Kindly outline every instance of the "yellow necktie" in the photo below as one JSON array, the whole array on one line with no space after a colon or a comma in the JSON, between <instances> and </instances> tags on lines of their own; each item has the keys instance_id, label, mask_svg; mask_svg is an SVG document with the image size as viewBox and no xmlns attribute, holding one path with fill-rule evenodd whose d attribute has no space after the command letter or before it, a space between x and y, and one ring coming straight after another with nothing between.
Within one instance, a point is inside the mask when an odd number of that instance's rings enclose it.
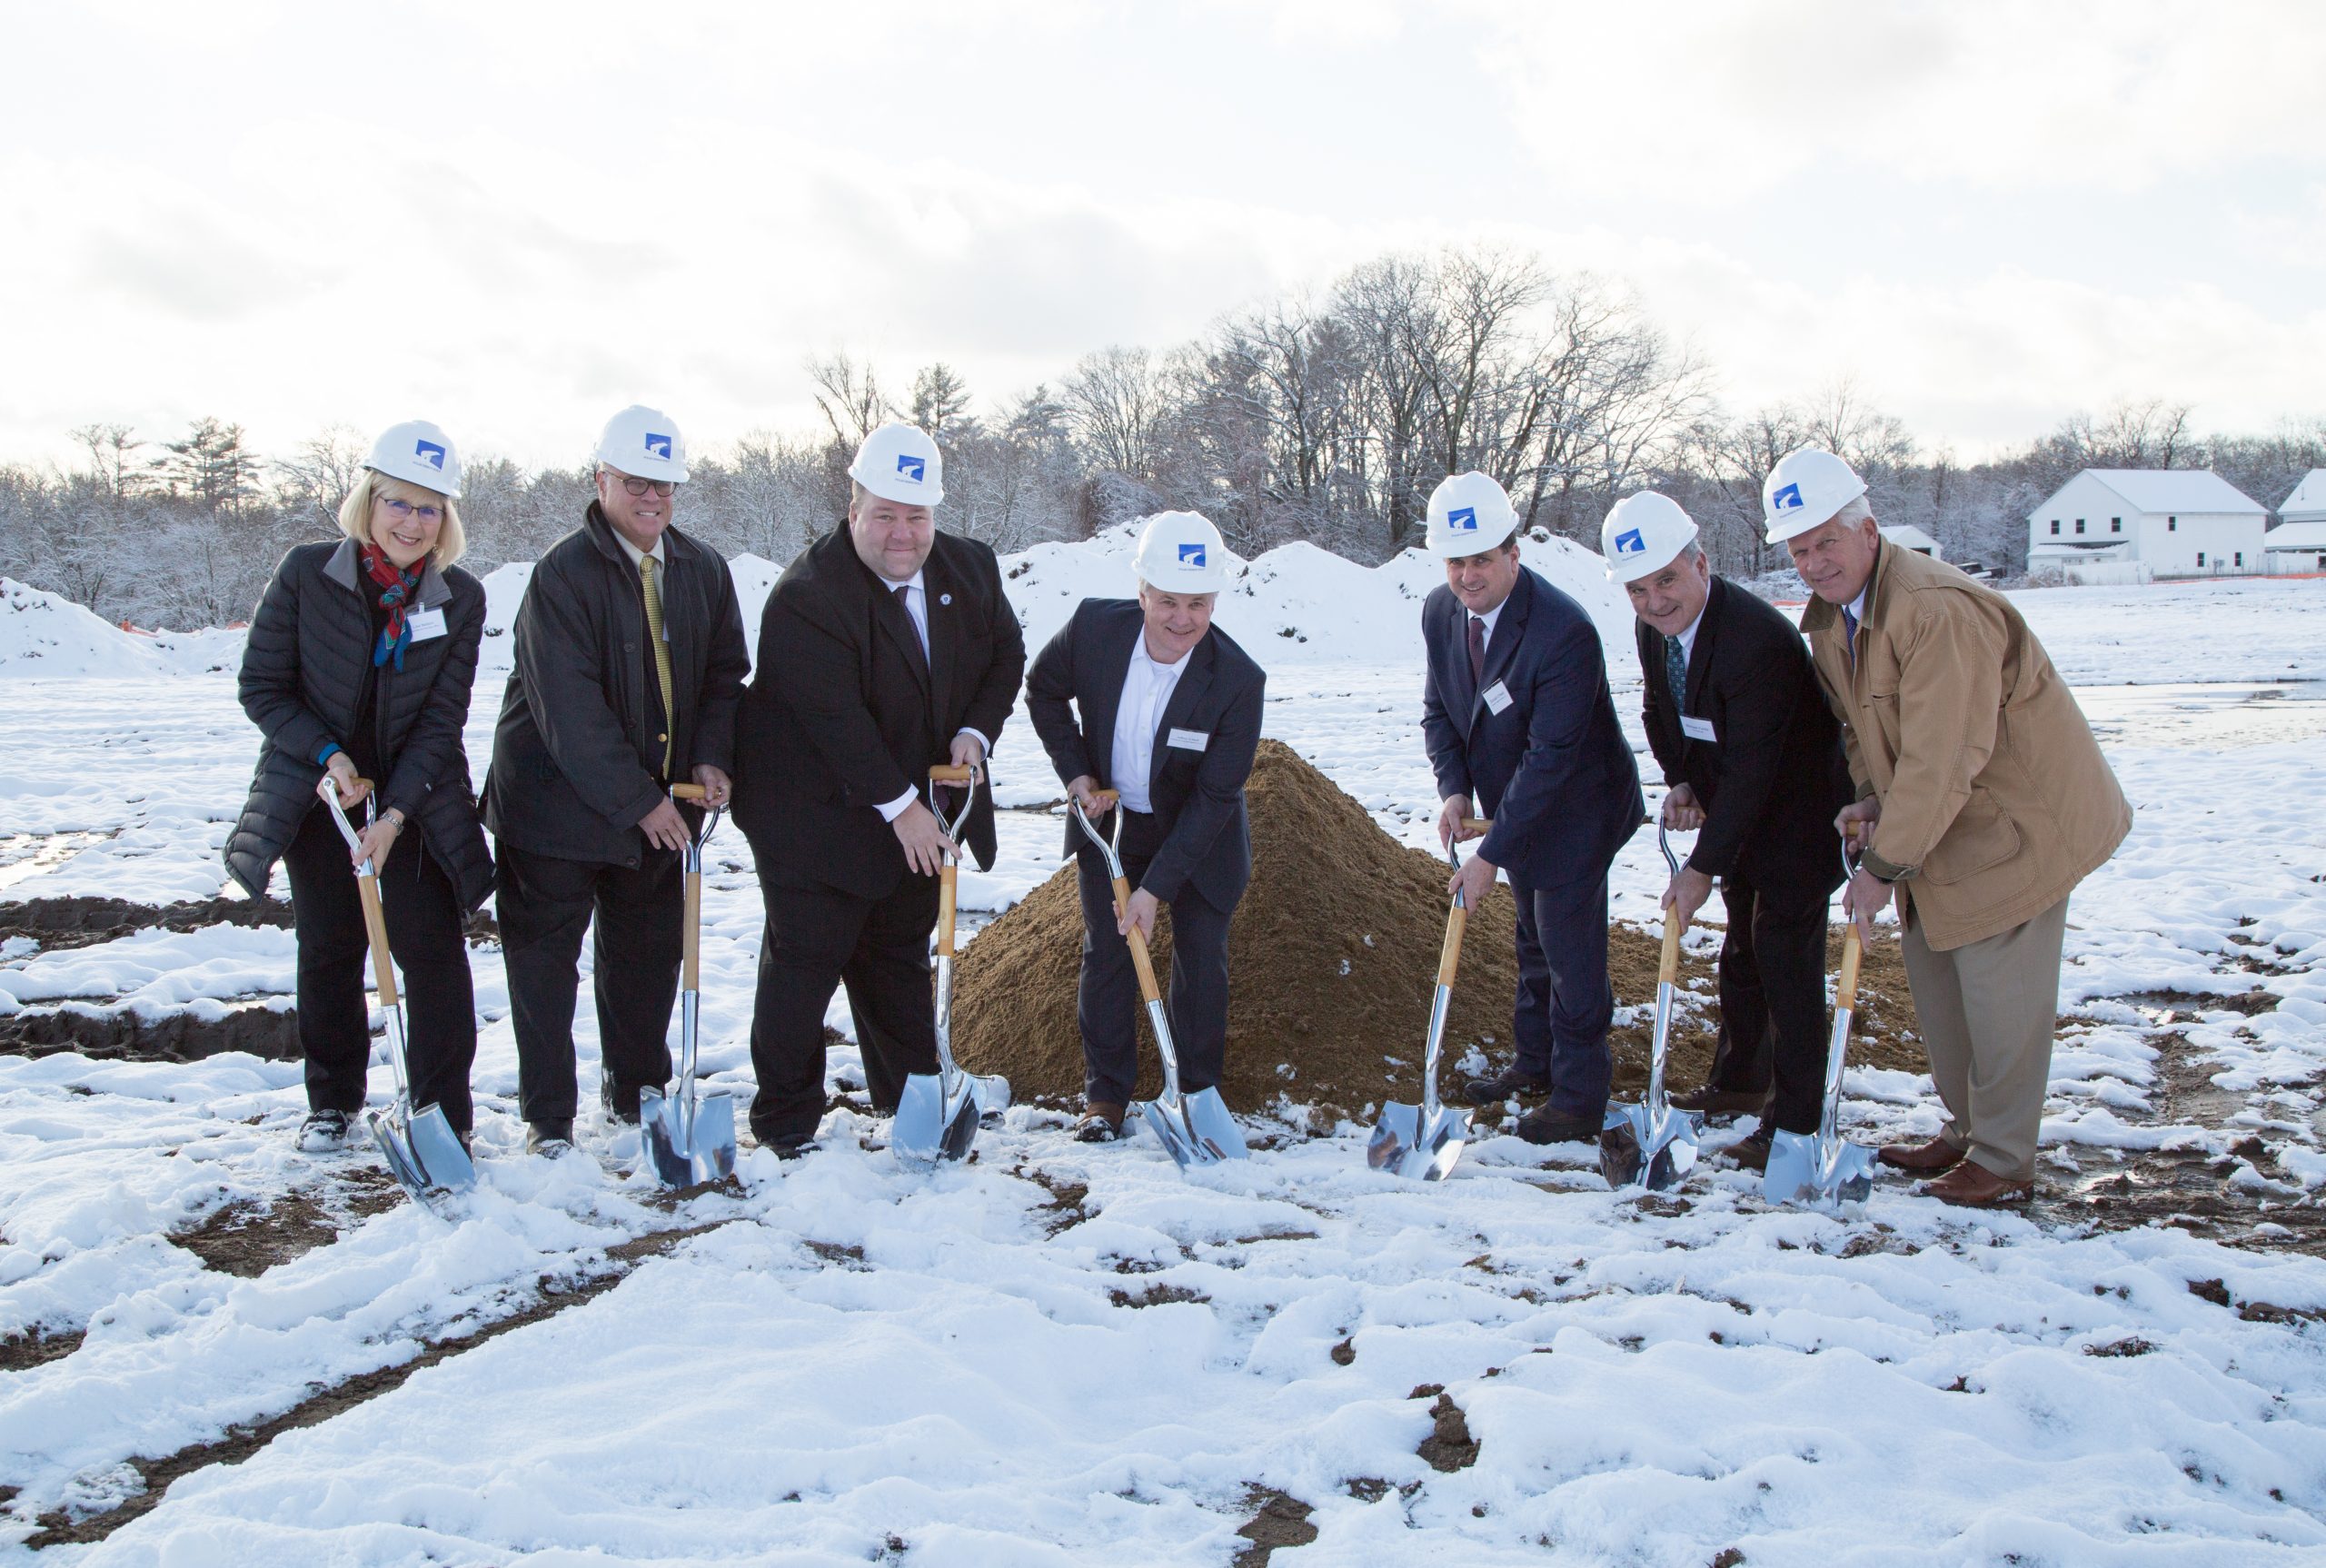
<instances>
[{"instance_id":1,"label":"yellow necktie","mask_svg":"<svg viewBox=\"0 0 2326 1568\"><path fill-rule=\"evenodd\" d=\"M669 777L672 760L672 736L675 727L671 656L664 634L663 608L656 577L654 558L650 555L640 558L644 605L662 705L665 727L662 772L665 779Z\"/></svg>"}]
</instances>

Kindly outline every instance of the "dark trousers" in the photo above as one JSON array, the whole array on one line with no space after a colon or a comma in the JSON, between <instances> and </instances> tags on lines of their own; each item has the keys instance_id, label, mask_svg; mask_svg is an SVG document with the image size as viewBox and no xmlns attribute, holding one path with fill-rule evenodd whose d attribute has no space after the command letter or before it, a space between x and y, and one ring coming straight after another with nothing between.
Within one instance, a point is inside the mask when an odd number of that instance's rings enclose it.
<instances>
[{"instance_id":1,"label":"dark trousers","mask_svg":"<svg viewBox=\"0 0 2326 1568\"><path fill-rule=\"evenodd\" d=\"M1613 1077L1607 1037L1612 1020L1613 997L1608 973L1608 886L1605 878L1542 889L1516 887L1516 955L1519 971L1514 1017L1516 1064L1523 1072L1548 1076L1552 1086L1547 1109L1556 1117L1595 1120L1603 1116Z\"/></svg>"},{"instance_id":2,"label":"dark trousers","mask_svg":"<svg viewBox=\"0 0 2326 1568\"><path fill-rule=\"evenodd\" d=\"M824 1017L837 986L847 985L871 1101L878 1110L894 1110L907 1076L938 1072L929 950L939 902L937 878L908 872L898 888L874 900L820 885L790 885L761 878L766 922L759 966L750 1045L758 1087L750 1112L751 1127L762 1143L775 1137L812 1136L826 1107Z\"/></svg>"},{"instance_id":3,"label":"dark trousers","mask_svg":"<svg viewBox=\"0 0 2326 1568\"><path fill-rule=\"evenodd\" d=\"M1117 931L1111 882L1102 858L1094 849L1078 850L1078 878L1085 926L1078 996L1078 1017L1086 1065L1086 1104L1128 1104L1138 1077L1139 1019L1145 1009L1127 938ZM1183 1091L1217 1087L1223 1076L1228 1001L1228 938L1232 911L1217 909L1189 885L1171 903L1171 977L1167 1007ZM1149 814L1129 813L1125 820L1122 857L1128 882L1135 891L1166 833Z\"/></svg>"},{"instance_id":4,"label":"dark trousers","mask_svg":"<svg viewBox=\"0 0 2326 1568\"><path fill-rule=\"evenodd\" d=\"M671 1071L668 1035L684 943L682 857L650 847L640 868L578 861L529 852L502 843L496 868L496 898L519 1059L521 1111L527 1122L572 1121L579 1107L572 1024L577 997L578 962L585 928L591 931L594 987L603 1074L614 1086L666 1086Z\"/></svg>"},{"instance_id":5,"label":"dark trousers","mask_svg":"<svg viewBox=\"0 0 2326 1568\"><path fill-rule=\"evenodd\" d=\"M1830 892L1822 889L1765 888L1732 874L1721 884L1728 925L1717 967L1722 1023L1706 1083L1718 1089L1771 1093L1771 1115L1776 1127L1790 1132L1814 1133L1821 1116L1827 1016L1824 970Z\"/></svg>"},{"instance_id":6,"label":"dark trousers","mask_svg":"<svg viewBox=\"0 0 2326 1568\"><path fill-rule=\"evenodd\" d=\"M325 807L311 808L283 857L292 891L296 938L298 1018L310 1108L354 1114L365 1103L370 1045L369 1011L363 983L368 938L348 849ZM440 1105L453 1129L466 1134L473 1124L469 1079L476 1042L472 986L457 892L444 871L426 851L415 826L400 834L379 877L383 917L408 1022L407 1065L414 1106Z\"/></svg>"}]
</instances>

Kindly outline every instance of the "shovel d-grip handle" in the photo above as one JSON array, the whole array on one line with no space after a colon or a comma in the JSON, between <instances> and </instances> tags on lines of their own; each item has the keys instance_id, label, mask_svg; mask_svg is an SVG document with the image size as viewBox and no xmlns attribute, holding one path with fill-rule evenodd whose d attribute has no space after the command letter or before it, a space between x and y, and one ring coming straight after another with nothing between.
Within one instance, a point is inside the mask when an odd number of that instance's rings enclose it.
<instances>
[{"instance_id":1,"label":"shovel d-grip handle","mask_svg":"<svg viewBox=\"0 0 2326 1568\"><path fill-rule=\"evenodd\" d=\"M1104 816L1118 808L1120 799L1119 791L1112 789L1091 790L1088 799L1088 815L1094 818Z\"/></svg>"},{"instance_id":2,"label":"shovel d-grip handle","mask_svg":"<svg viewBox=\"0 0 2326 1568\"><path fill-rule=\"evenodd\" d=\"M938 765L929 769L929 779L932 783L949 785L966 785L974 783L978 770L972 765Z\"/></svg>"},{"instance_id":3,"label":"shovel d-grip handle","mask_svg":"<svg viewBox=\"0 0 2326 1568\"><path fill-rule=\"evenodd\" d=\"M672 783L669 788L669 793L675 799L700 802L707 798L707 789L697 783Z\"/></svg>"}]
</instances>

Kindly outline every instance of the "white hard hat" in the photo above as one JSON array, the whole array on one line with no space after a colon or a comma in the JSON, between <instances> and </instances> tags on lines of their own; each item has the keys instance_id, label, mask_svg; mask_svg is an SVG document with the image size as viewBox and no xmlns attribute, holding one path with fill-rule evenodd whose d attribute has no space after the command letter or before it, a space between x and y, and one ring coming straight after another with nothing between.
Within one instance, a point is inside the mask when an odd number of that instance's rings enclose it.
<instances>
[{"instance_id":1,"label":"white hard hat","mask_svg":"<svg viewBox=\"0 0 2326 1568\"><path fill-rule=\"evenodd\" d=\"M655 481L683 483L689 476L684 441L676 423L661 411L643 405L632 405L614 414L604 426L595 455L599 461L624 475Z\"/></svg>"},{"instance_id":2,"label":"white hard hat","mask_svg":"<svg viewBox=\"0 0 2326 1568\"><path fill-rule=\"evenodd\" d=\"M1429 552L1444 560L1479 554L1502 544L1517 530L1519 519L1503 487L1485 473L1473 471L1447 477L1436 487L1427 504L1426 544Z\"/></svg>"},{"instance_id":3,"label":"white hard hat","mask_svg":"<svg viewBox=\"0 0 2326 1568\"><path fill-rule=\"evenodd\" d=\"M941 455L933 439L918 428L900 422L881 425L865 437L848 471L850 478L872 494L904 504L934 507L943 501Z\"/></svg>"},{"instance_id":4,"label":"white hard hat","mask_svg":"<svg viewBox=\"0 0 2326 1568\"><path fill-rule=\"evenodd\" d=\"M1822 526L1853 501L1867 493L1867 484L1839 457L1817 448L1802 448L1780 460L1765 480L1763 490L1767 543L1777 544Z\"/></svg>"},{"instance_id":5,"label":"white hard hat","mask_svg":"<svg viewBox=\"0 0 2326 1568\"><path fill-rule=\"evenodd\" d=\"M461 494L462 467L457 450L441 427L428 421L407 421L388 428L375 442L363 467L393 478L409 482L457 500Z\"/></svg>"},{"instance_id":6,"label":"white hard hat","mask_svg":"<svg viewBox=\"0 0 2326 1568\"><path fill-rule=\"evenodd\" d=\"M1697 539L1700 529L1676 502L1655 491L1642 491L1622 499L1607 514L1600 533L1608 578L1615 581L1631 581L1663 570Z\"/></svg>"},{"instance_id":7,"label":"white hard hat","mask_svg":"<svg viewBox=\"0 0 2326 1568\"><path fill-rule=\"evenodd\" d=\"M1216 526L1199 513L1175 511L1154 514L1142 531L1133 561L1138 579L1148 586L1166 592L1198 594L1221 591L1228 581L1228 560L1225 545Z\"/></svg>"}]
</instances>

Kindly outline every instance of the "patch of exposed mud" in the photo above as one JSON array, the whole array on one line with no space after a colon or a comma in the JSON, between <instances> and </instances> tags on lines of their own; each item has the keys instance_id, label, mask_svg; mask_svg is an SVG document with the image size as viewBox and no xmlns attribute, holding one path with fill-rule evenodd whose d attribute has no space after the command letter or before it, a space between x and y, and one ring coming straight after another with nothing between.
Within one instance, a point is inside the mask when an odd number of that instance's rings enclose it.
<instances>
[{"instance_id":1,"label":"patch of exposed mud","mask_svg":"<svg viewBox=\"0 0 2326 1568\"><path fill-rule=\"evenodd\" d=\"M2047 1168L2039 1185L2038 1216L2076 1221L2107 1232L2160 1224L2235 1246L2326 1255L2326 1207L2278 1163L2288 1140L2282 1133L2254 1132L2219 1155L2200 1147L2149 1150L2074 1150L2082 1171L2065 1176ZM2210 1079L2218 1067L2205 1062L2186 1036L2175 1031L2154 1037L2160 1053L2145 1122L2222 1128L2245 1107L2244 1096L2217 1087ZM2249 1167L2266 1186L2240 1184L2233 1179ZM2216 1010L2223 998L2206 997L2193 1000Z\"/></svg>"},{"instance_id":2,"label":"patch of exposed mud","mask_svg":"<svg viewBox=\"0 0 2326 1568\"><path fill-rule=\"evenodd\" d=\"M85 1335L80 1330L51 1334L36 1328L27 1334L0 1337L0 1373L21 1371L67 1356L79 1347Z\"/></svg>"},{"instance_id":3,"label":"patch of exposed mud","mask_svg":"<svg viewBox=\"0 0 2326 1568\"><path fill-rule=\"evenodd\" d=\"M1246 1496L1245 1506L1256 1510L1237 1534L1249 1543L1240 1549L1234 1561L1234 1568L1265 1568L1276 1550L1307 1545L1318 1538L1319 1528L1310 1521L1313 1508L1277 1488L1254 1485Z\"/></svg>"},{"instance_id":4,"label":"patch of exposed mud","mask_svg":"<svg viewBox=\"0 0 2326 1568\"><path fill-rule=\"evenodd\" d=\"M339 1190L323 1194L290 1193L274 1198L271 1205L249 1201L233 1202L212 1213L196 1226L169 1237L174 1245L197 1255L209 1269L241 1277L253 1277L329 1243L367 1217L393 1206L401 1200L401 1190L383 1171L361 1166L347 1173Z\"/></svg>"},{"instance_id":5,"label":"patch of exposed mud","mask_svg":"<svg viewBox=\"0 0 2326 1568\"><path fill-rule=\"evenodd\" d=\"M293 924L290 905L275 899L228 897L154 906L110 898L77 896L0 903L0 941L11 937L29 937L45 951L84 947L157 928L184 933L221 923L247 928L287 928Z\"/></svg>"},{"instance_id":6,"label":"patch of exposed mud","mask_svg":"<svg viewBox=\"0 0 2326 1568\"><path fill-rule=\"evenodd\" d=\"M30 1010L0 1018L0 1055L39 1057L70 1051L96 1059L192 1062L226 1052L244 1052L270 1060L296 1060L302 1056L296 1011L257 1002L231 1007L215 1019L181 1012L148 1017L130 1009L90 1010L73 1006Z\"/></svg>"}]
</instances>

